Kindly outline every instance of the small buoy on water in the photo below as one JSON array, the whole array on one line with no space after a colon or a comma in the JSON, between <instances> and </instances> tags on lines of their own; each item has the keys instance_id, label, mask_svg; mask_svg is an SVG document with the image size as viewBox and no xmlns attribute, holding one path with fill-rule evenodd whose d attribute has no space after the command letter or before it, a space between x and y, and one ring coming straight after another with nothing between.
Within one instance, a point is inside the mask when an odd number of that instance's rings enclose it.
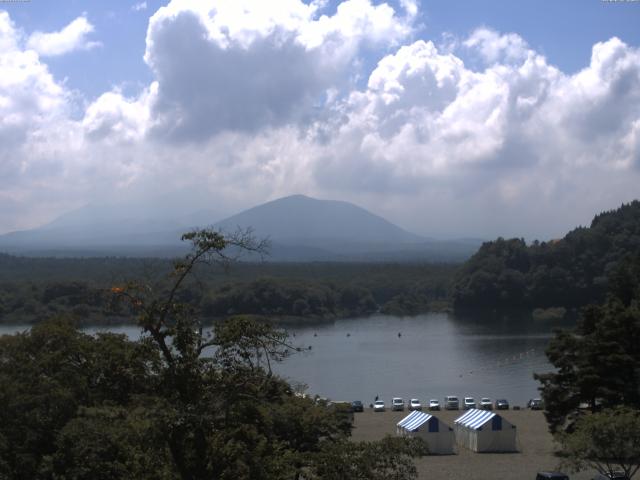
<instances>
[{"instance_id":1,"label":"small buoy on water","mask_svg":"<svg viewBox=\"0 0 640 480\"><path fill-rule=\"evenodd\" d=\"M314 337L317 337L317 333L314 333Z\"/></svg>"},{"instance_id":2,"label":"small buoy on water","mask_svg":"<svg viewBox=\"0 0 640 480\"><path fill-rule=\"evenodd\" d=\"M398 337L401 337L401 332L398 332Z\"/></svg>"},{"instance_id":3,"label":"small buoy on water","mask_svg":"<svg viewBox=\"0 0 640 480\"><path fill-rule=\"evenodd\" d=\"M310 344L308 347L308 350L312 350L312 346Z\"/></svg>"},{"instance_id":4,"label":"small buoy on water","mask_svg":"<svg viewBox=\"0 0 640 480\"><path fill-rule=\"evenodd\" d=\"M348 334L345 336L350 337L350 333L346 333Z\"/></svg>"}]
</instances>

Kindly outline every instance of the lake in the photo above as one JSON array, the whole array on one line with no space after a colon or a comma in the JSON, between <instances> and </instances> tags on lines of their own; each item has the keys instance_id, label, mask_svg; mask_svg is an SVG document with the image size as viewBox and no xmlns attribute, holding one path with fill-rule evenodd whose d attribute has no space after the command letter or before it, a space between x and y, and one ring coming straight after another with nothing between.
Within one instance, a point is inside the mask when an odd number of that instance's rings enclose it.
<instances>
[{"instance_id":1,"label":"lake","mask_svg":"<svg viewBox=\"0 0 640 480\"><path fill-rule=\"evenodd\" d=\"M550 367L544 354L555 325L509 316L493 319L471 316L463 317L442 313L432 313L413 317L398 317L379 315L371 317L339 320L334 322L288 329L292 343L304 349L274 368L278 373L293 383L301 382L308 385L308 392L337 400L361 400L367 404L372 403L376 395L389 403L394 395L407 399L417 397L424 402L433 397L442 401L445 395L474 396L478 402L480 397L505 398L512 404L524 406L529 398L538 396L538 384L533 378L533 373L550 371ZM131 339L139 337L139 329L131 326L117 326L108 330L126 334ZM28 326L0 326L0 334L24 330ZM94 333L102 328L86 328L87 333Z\"/></svg>"}]
</instances>

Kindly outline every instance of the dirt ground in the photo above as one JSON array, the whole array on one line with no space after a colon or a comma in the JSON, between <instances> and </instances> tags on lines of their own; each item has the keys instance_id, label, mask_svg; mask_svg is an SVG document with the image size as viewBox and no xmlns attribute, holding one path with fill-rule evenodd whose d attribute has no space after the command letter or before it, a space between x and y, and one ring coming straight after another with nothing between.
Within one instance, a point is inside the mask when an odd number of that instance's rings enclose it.
<instances>
[{"instance_id":1,"label":"dirt ground","mask_svg":"<svg viewBox=\"0 0 640 480\"><path fill-rule=\"evenodd\" d=\"M538 471L558 470L559 459L554 455L554 444L542 412L525 410L513 411L500 411L507 420L517 427L518 452L497 454L487 453L476 453L459 446L455 455L437 456L428 456L415 460L419 473L419 479L502 480L534 480ZM375 413L367 407L364 413L356 413L353 434L353 440L377 440L388 434L395 435L396 423L410 412L393 412L389 411ZM459 411L432 412L442 421L452 426L455 419L465 412ZM595 472L581 472L577 474L568 474L571 480L590 480Z\"/></svg>"}]
</instances>

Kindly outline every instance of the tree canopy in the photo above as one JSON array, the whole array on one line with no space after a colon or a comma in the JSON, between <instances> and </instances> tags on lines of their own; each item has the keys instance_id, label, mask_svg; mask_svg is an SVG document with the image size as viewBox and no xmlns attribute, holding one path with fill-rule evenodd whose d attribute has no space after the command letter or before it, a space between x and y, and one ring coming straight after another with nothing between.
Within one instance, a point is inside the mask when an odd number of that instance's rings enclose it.
<instances>
[{"instance_id":1,"label":"tree canopy","mask_svg":"<svg viewBox=\"0 0 640 480\"><path fill-rule=\"evenodd\" d=\"M561 239L544 242L536 241L529 245L522 239L499 239L483 244L476 254L464 264L457 274L452 287L452 300L455 308L514 308L581 307L591 303L600 303L605 299L609 278L624 258L640 253L640 201L636 200L615 210L596 215L589 227L576 228Z\"/></svg>"},{"instance_id":2,"label":"tree canopy","mask_svg":"<svg viewBox=\"0 0 640 480\"><path fill-rule=\"evenodd\" d=\"M198 309L202 319L207 322L237 314L257 315L281 322L294 323L369 315L378 311L394 315L413 315L447 307L449 285L457 266L448 264L372 263L314 263L310 264L259 262L238 262L229 270L198 267L183 283L178 300ZM35 323L59 314L71 314L81 323L93 325L105 325L117 323L136 323L135 313L127 305L113 305L110 287L134 281L160 289L164 286L157 279L164 279L174 268L167 259L105 258L21 258L0 254L0 323L14 324Z\"/></svg>"},{"instance_id":3,"label":"tree canopy","mask_svg":"<svg viewBox=\"0 0 640 480\"><path fill-rule=\"evenodd\" d=\"M349 440L351 425L337 409L294 394L290 385L273 373L272 364L296 352L288 345L286 333L248 317L232 317L216 324L212 332L204 333L193 305L182 301L181 289L198 264L227 262L229 247L259 250L263 247L249 236L225 237L210 231L195 231L183 237L194 246L191 254L177 262L166 286L160 289L135 281L113 286L112 293L135 312L143 335L139 341L130 341L121 335L107 334L88 335L78 330L69 318L52 318L21 334L0 337L0 449L0 478L21 479L65 478L74 480L132 478L169 479L258 479L364 478L404 480L417 476L410 458L426 453L424 443L389 438L380 442L356 443ZM363 469L359 477L345 477L346 472L358 465Z\"/></svg>"},{"instance_id":4,"label":"tree canopy","mask_svg":"<svg viewBox=\"0 0 640 480\"><path fill-rule=\"evenodd\" d=\"M617 408L596 413L579 419L573 432L560 436L565 465L576 471L583 470L588 467L596 469L599 473L609 476L616 472L623 472L630 480L640 468L640 411L627 408Z\"/></svg>"},{"instance_id":5,"label":"tree canopy","mask_svg":"<svg viewBox=\"0 0 640 480\"><path fill-rule=\"evenodd\" d=\"M640 405L640 255L621 263L613 275L607 300L601 305L591 305L586 308L576 328L571 330L559 331L551 341L547 351L548 358L555 368L555 372L535 375L541 383L541 390L545 405L545 413L551 429L555 431L579 418L585 407L592 412L623 405L638 409Z\"/></svg>"}]
</instances>

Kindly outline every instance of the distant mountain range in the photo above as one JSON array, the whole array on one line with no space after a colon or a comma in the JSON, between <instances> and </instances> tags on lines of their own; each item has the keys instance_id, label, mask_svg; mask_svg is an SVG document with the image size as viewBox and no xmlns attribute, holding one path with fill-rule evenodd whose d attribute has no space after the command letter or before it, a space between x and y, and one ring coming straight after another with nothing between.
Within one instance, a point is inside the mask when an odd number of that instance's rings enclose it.
<instances>
[{"instance_id":1,"label":"distant mountain range","mask_svg":"<svg viewBox=\"0 0 640 480\"><path fill-rule=\"evenodd\" d=\"M364 209L348 202L315 199L302 195L293 195L259 205L217 222L213 210L176 215L170 219L150 216L125 206L89 206L63 215L49 224L30 230L0 235L0 250L8 253L37 256L171 256L182 254L186 247L179 240L181 233L198 226L210 226L226 232L251 228L257 237L269 239L271 244L269 261L406 261L419 260L442 261L460 261L466 259L477 250L482 241L470 239L442 241L422 237L407 231Z\"/></svg>"}]
</instances>

